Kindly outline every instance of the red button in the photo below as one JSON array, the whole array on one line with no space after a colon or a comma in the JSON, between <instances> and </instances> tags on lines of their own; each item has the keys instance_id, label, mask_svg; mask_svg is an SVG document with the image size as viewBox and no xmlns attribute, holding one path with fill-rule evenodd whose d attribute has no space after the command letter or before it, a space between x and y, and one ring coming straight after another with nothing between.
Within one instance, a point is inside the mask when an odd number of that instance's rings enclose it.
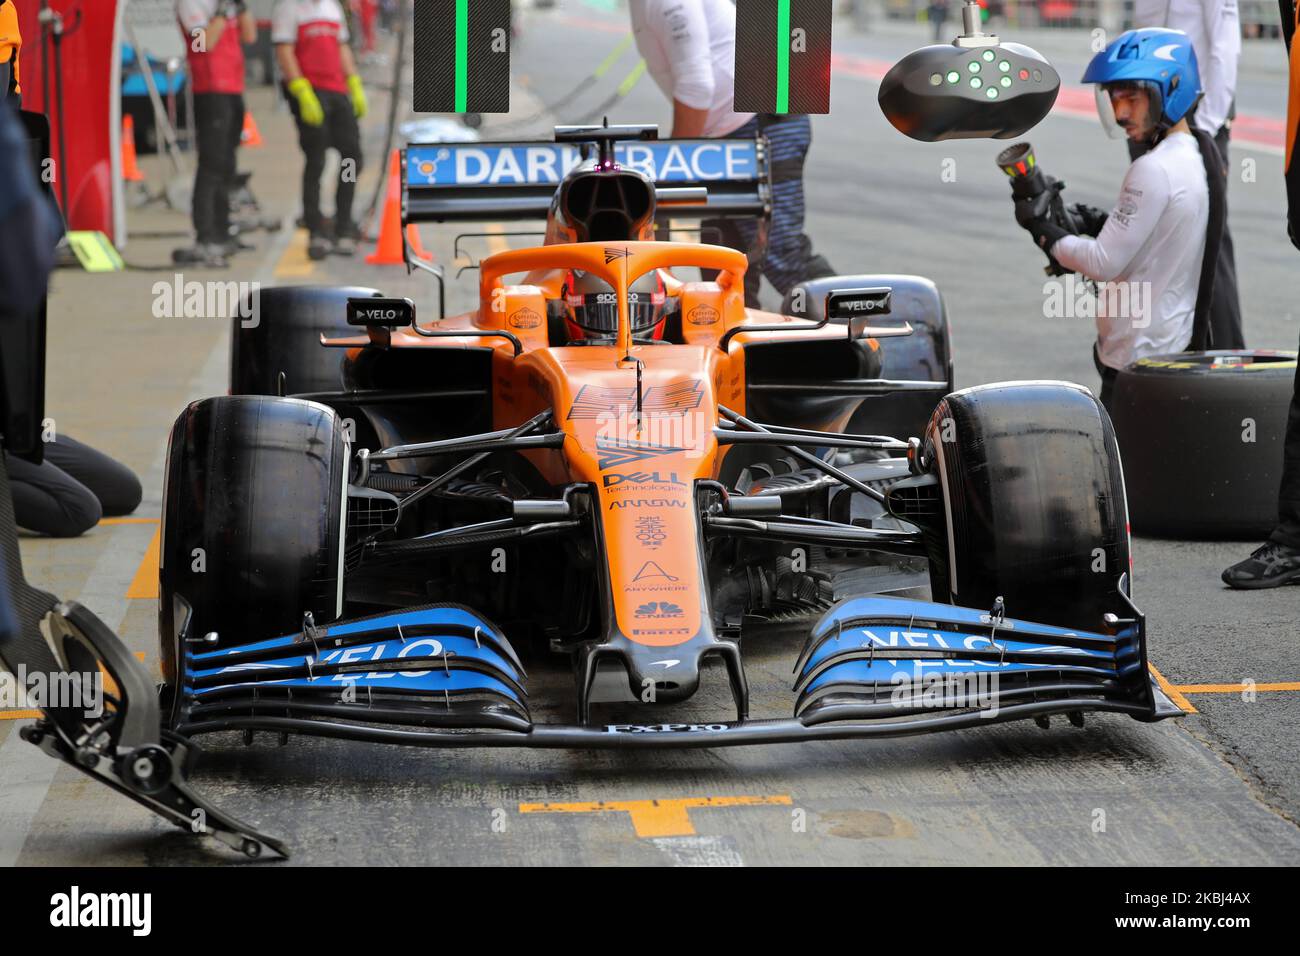
<instances>
[{"instance_id":1,"label":"red button","mask_svg":"<svg viewBox=\"0 0 1300 956\"><path fill-rule=\"evenodd\" d=\"M1028 80L1029 76L1029 71L1025 69L1021 69L1019 72L1019 78L1023 81Z\"/></svg>"}]
</instances>

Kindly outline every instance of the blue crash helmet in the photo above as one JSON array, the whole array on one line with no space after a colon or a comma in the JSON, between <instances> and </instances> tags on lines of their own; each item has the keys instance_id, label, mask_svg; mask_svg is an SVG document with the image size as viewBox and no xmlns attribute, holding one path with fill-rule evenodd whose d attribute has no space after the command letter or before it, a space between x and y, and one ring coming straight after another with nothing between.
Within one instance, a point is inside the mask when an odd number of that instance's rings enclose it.
<instances>
[{"instance_id":1,"label":"blue crash helmet","mask_svg":"<svg viewBox=\"0 0 1300 956\"><path fill-rule=\"evenodd\" d=\"M1092 58L1082 78L1082 82L1099 84L1096 91L1098 110L1107 133L1113 138L1124 138L1125 132L1115 119L1106 88L1109 84L1135 83L1149 90L1157 134L1161 133L1185 117L1193 108L1202 94L1196 54L1190 39L1182 31L1160 28L1144 28L1125 32Z\"/></svg>"}]
</instances>

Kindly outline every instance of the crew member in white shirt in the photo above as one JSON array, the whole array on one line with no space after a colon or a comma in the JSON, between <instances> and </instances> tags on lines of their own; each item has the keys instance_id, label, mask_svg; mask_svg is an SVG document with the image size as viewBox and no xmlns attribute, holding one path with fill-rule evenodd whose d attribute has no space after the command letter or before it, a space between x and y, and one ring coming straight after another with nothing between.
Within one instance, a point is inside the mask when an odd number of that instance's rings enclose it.
<instances>
[{"instance_id":1,"label":"crew member in white shirt","mask_svg":"<svg viewBox=\"0 0 1300 956\"><path fill-rule=\"evenodd\" d=\"M1122 129L1129 139L1155 144L1131 164L1112 212L1079 205L1072 207L1085 235L1074 235L1049 217L1018 216L1042 249L1063 266L1105 285L1098 289L1096 362L1102 377L1101 401L1108 406L1117 370L1143 357L1186 350L1191 342L1210 211L1210 195L1202 153L1186 119L1201 95L1195 53L1186 35L1175 31L1148 29L1126 32L1095 57L1085 72L1084 81L1100 84L1103 94L1098 99L1104 122Z\"/></svg>"},{"instance_id":2,"label":"crew member in white shirt","mask_svg":"<svg viewBox=\"0 0 1300 956\"><path fill-rule=\"evenodd\" d=\"M1229 170L1229 138L1234 115L1238 67L1241 50L1241 28L1237 0L1135 0L1133 16L1135 28L1164 27L1186 32L1195 50L1204 96L1189 119L1191 126L1204 131L1216 141L1225 173ZM1210 310L1212 344L1215 349L1240 349L1245 345L1232 238L1225 219ZM1146 149L1145 145L1129 141L1130 157L1135 159Z\"/></svg>"}]
</instances>

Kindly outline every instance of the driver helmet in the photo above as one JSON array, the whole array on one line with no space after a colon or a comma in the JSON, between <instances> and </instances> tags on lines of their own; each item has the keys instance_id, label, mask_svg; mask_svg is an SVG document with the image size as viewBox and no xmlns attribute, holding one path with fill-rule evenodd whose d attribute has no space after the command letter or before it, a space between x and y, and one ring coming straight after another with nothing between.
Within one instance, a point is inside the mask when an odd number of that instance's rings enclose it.
<instances>
[{"instance_id":1,"label":"driver helmet","mask_svg":"<svg viewBox=\"0 0 1300 956\"><path fill-rule=\"evenodd\" d=\"M1196 54L1189 37L1181 31L1161 28L1146 28L1127 31L1093 57L1082 78L1083 82L1098 84L1096 92L1098 111L1107 133L1113 138L1126 138L1126 132L1115 120L1109 94L1112 89L1139 89L1148 92L1155 139L1192 112L1202 94Z\"/></svg>"},{"instance_id":2,"label":"driver helmet","mask_svg":"<svg viewBox=\"0 0 1300 956\"><path fill-rule=\"evenodd\" d=\"M590 273L575 270L569 273L562 293L566 312L566 323L571 341L587 339L613 339L618 333L618 312L617 293L608 282ZM632 283L628 292L628 311L634 337L661 339L668 308L668 298L662 278L656 269L641 276Z\"/></svg>"}]
</instances>

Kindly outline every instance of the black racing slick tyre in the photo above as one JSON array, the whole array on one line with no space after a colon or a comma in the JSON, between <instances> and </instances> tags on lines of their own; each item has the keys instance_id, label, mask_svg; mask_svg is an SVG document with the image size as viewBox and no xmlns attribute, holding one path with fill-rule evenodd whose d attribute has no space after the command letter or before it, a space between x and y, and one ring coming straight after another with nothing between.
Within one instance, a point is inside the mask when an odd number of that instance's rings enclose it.
<instances>
[{"instance_id":1,"label":"black racing slick tyre","mask_svg":"<svg viewBox=\"0 0 1300 956\"><path fill-rule=\"evenodd\" d=\"M300 630L309 611L318 625L336 620L342 610L346 488L350 449L337 413L324 405L290 398L236 396L205 399L187 406L171 431L166 464L160 559L160 652L165 680L173 684L180 642L188 638L192 650L206 651L241 645Z\"/></svg>"},{"instance_id":2,"label":"black racing slick tyre","mask_svg":"<svg viewBox=\"0 0 1300 956\"><path fill-rule=\"evenodd\" d=\"M1244 350L1173 354L1143 359L1118 372L1110 409L1125 461L1133 529L1139 533L1171 537L1256 539L1266 537L1276 523L1288 410L1297 374L1296 352Z\"/></svg>"},{"instance_id":3,"label":"black racing slick tyre","mask_svg":"<svg viewBox=\"0 0 1300 956\"><path fill-rule=\"evenodd\" d=\"M1117 442L1106 411L1087 389L1065 383L1023 382L981 386L952 393L939 404L928 425L923 455L940 480L944 514L936 535L946 539L946 562L931 561L934 600L988 611L1003 596L1006 615L1035 622L1096 631L1102 627L1102 615L1119 603L1116 594L1130 569L1130 548L1123 477Z\"/></svg>"},{"instance_id":4,"label":"black racing slick tyre","mask_svg":"<svg viewBox=\"0 0 1300 956\"><path fill-rule=\"evenodd\" d=\"M335 337L356 335L359 330L346 323L346 301L351 298L379 296L378 290L362 287L289 286L255 290L234 318L231 339L230 395L291 395L342 390L341 368L346 349L321 347L320 334Z\"/></svg>"}]
</instances>

